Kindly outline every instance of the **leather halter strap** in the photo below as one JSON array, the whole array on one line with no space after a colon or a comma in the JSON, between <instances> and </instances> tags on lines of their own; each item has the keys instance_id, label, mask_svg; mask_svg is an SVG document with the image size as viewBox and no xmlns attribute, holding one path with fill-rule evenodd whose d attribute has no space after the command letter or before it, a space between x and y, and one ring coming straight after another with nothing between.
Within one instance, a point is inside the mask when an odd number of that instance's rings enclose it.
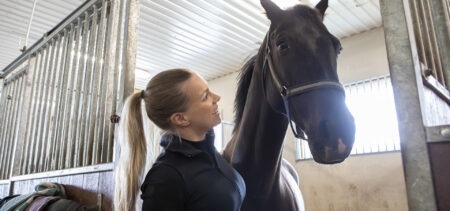
<instances>
[{"instance_id":1,"label":"leather halter strap","mask_svg":"<svg viewBox=\"0 0 450 211\"><path fill-rule=\"evenodd\" d=\"M268 63L268 68L271 76L276 86L279 91L284 103L285 110L291 129L293 133L296 138L300 138L304 140L308 140L306 139L304 131L300 128L296 124L295 129L292 123L290 110L289 107L289 98L296 95L300 95L315 89L328 88L332 88L336 89L340 91L345 95L345 91L341 83L335 81L327 80L323 80L311 83L295 85L291 87L288 87L282 83L274 69L272 62L271 56L270 45L269 47L270 39L268 31L266 41L266 48L265 46L266 53L262 69L263 73L264 81L265 71ZM265 84L264 86L264 93L265 91Z\"/></svg>"}]
</instances>

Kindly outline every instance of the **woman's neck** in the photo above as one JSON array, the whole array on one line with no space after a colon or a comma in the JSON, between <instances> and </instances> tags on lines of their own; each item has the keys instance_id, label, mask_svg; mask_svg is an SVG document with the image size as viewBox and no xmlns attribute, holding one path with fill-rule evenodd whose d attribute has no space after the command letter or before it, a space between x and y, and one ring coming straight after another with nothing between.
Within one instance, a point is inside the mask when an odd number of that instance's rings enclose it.
<instances>
[{"instance_id":1,"label":"woman's neck","mask_svg":"<svg viewBox=\"0 0 450 211\"><path fill-rule=\"evenodd\" d=\"M181 138L194 142L196 142L203 141L205 138L206 132L202 132L196 131L186 128L187 129L178 129L178 132Z\"/></svg>"}]
</instances>

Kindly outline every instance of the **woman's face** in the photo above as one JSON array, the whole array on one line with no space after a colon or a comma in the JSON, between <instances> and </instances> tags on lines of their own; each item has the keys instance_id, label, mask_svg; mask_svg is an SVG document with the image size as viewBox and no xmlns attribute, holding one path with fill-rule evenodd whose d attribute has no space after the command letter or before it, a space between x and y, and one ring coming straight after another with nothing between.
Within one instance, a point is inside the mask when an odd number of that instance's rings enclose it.
<instances>
[{"instance_id":1,"label":"woman's face","mask_svg":"<svg viewBox=\"0 0 450 211\"><path fill-rule=\"evenodd\" d=\"M190 123L190 127L197 131L206 132L221 122L221 119L219 114L217 102L220 100L220 96L219 96L210 90L206 81L201 77L194 73L193 72L193 76L187 80L183 87L187 93L188 99L188 104L187 109L184 113L187 117Z\"/></svg>"}]
</instances>

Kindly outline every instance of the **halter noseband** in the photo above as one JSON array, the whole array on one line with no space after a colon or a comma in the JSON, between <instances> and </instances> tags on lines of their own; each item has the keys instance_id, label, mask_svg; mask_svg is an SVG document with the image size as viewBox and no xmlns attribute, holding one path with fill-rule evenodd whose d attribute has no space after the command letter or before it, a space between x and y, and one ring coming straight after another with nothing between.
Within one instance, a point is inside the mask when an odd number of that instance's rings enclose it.
<instances>
[{"instance_id":1,"label":"halter noseband","mask_svg":"<svg viewBox=\"0 0 450 211\"><path fill-rule=\"evenodd\" d=\"M265 70L268 63L269 68L268 68L271 76L275 84L278 89L283 100L286 113L291 129L293 133L296 138L300 138L304 140L308 140L306 139L304 131L296 125L294 131L294 127L292 123L289 107L289 98L296 95L300 95L315 89L322 88L334 88L340 91L345 94L344 88L341 83L335 81L327 80L323 80L311 83L304 84L300 84L289 87L281 83L275 71L272 63L270 47L269 45L270 41L270 35L269 37L270 32L267 33L266 44L265 49L266 53L262 69L263 73L263 77L265 78ZM265 91L265 84L263 79L264 93Z\"/></svg>"}]
</instances>

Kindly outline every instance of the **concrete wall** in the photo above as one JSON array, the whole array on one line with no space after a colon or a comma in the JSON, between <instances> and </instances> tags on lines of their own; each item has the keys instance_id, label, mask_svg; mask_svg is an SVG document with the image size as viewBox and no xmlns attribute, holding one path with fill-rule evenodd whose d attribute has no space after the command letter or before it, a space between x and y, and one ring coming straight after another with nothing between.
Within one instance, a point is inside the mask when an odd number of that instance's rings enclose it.
<instances>
[{"instance_id":1,"label":"concrete wall","mask_svg":"<svg viewBox=\"0 0 450 211\"><path fill-rule=\"evenodd\" d=\"M315 211L328 210L341 210L345 211L356 210L407 210L406 192L403 174L401 156L399 152L383 153L367 155L351 156L343 163L335 165L320 165L311 160L295 161L295 147L291 132L288 131L283 156L294 165L300 177L300 187L303 193L307 210ZM344 49L338 60L338 73L342 83L346 83L388 74L389 72L383 31L381 27L341 40ZM210 87L222 97L219 103L224 121L233 121L234 101L238 72L208 82Z\"/></svg>"}]
</instances>

